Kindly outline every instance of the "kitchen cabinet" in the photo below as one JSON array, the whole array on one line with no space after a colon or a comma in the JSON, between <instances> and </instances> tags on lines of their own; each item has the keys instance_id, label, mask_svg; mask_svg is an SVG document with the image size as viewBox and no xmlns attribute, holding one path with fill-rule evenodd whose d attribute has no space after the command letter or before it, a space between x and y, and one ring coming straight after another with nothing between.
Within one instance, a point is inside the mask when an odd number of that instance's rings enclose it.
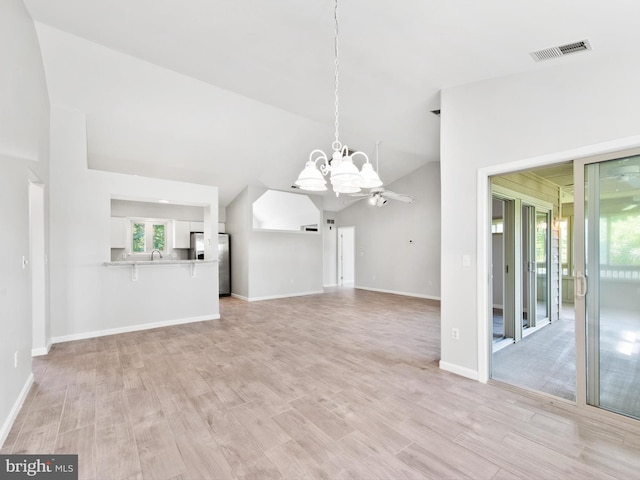
<instances>
[{"instance_id":1,"label":"kitchen cabinet","mask_svg":"<svg viewBox=\"0 0 640 480\"><path fill-rule=\"evenodd\" d=\"M174 248L179 248L183 249L186 248L190 248L190 240L191 224L192 222L175 220L174 225Z\"/></svg>"},{"instance_id":2,"label":"kitchen cabinet","mask_svg":"<svg viewBox=\"0 0 640 480\"><path fill-rule=\"evenodd\" d=\"M110 232L111 244L111 248L127 248L128 244L127 239L127 219L122 217L111 217L111 228Z\"/></svg>"},{"instance_id":3,"label":"kitchen cabinet","mask_svg":"<svg viewBox=\"0 0 640 480\"><path fill-rule=\"evenodd\" d=\"M193 232L204 232L204 222L190 222L190 231Z\"/></svg>"}]
</instances>

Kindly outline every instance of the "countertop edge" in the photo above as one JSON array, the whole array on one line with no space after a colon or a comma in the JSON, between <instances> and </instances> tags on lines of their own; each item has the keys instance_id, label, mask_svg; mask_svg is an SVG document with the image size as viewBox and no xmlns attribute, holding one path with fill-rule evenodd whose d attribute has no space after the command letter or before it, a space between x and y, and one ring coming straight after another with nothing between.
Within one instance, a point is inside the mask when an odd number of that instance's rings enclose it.
<instances>
[{"instance_id":1,"label":"countertop edge","mask_svg":"<svg viewBox=\"0 0 640 480\"><path fill-rule=\"evenodd\" d=\"M123 266L146 265L162 266L167 265L193 265L210 264L217 263L219 260L157 260L153 261L149 260L133 260L129 261L125 260L123 261L112 261L103 263L104 266Z\"/></svg>"}]
</instances>

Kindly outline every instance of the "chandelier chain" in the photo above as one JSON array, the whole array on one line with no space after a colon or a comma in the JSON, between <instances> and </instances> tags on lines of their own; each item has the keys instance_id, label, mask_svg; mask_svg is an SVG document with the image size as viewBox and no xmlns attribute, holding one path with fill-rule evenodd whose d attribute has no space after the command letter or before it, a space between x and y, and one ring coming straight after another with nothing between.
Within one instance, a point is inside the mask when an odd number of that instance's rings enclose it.
<instances>
[{"instance_id":1,"label":"chandelier chain","mask_svg":"<svg viewBox=\"0 0 640 480\"><path fill-rule=\"evenodd\" d=\"M334 145L340 145L339 138L339 97L338 93L339 83L339 34L338 11L338 0L335 0L334 14L335 26L335 41L334 45L335 61L335 72L334 76L335 92L335 141Z\"/></svg>"}]
</instances>

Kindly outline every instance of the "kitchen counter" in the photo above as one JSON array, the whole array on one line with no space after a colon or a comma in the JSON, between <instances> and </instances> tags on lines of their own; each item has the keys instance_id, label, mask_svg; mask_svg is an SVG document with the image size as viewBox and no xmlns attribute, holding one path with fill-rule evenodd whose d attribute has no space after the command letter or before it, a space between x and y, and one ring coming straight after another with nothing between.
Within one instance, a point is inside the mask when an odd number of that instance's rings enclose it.
<instances>
[{"instance_id":1,"label":"kitchen counter","mask_svg":"<svg viewBox=\"0 0 640 480\"><path fill-rule=\"evenodd\" d=\"M161 259L159 260L128 260L116 261L104 262L104 266L122 266L145 265L154 265L158 266L167 265L187 265L191 264L193 265L206 264L217 263L217 260L191 260Z\"/></svg>"},{"instance_id":2,"label":"kitchen counter","mask_svg":"<svg viewBox=\"0 0 640 480\"><path fill-rule=\"evenodd\" d=\"M190 266L190 278L196 278L199 265L200 267L206 269L210 266L218 263L218 259L212 260L183 260L171 259L161 260L128 260L104 262L104 265L108 267L127 267L131 268L131 281L137 281L139 277L139 267L153 266L156 273L158 273L164 270L156 270L156 267L171 266ZM146 267L144 270L147 271Z\"/></svg>"}]
</instances>

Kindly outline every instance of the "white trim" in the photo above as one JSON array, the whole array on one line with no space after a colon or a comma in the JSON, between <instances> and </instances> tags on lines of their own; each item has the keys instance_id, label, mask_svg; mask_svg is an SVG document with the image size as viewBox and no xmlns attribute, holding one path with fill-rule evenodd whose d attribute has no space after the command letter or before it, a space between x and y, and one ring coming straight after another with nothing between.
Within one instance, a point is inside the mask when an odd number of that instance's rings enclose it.
<instances>
[{"instance_id":1,"label":"white trim","mask_svg":"<svg viewBox=\"0 0 640 480\"><path fill-rule=\"evenodd\" d=\"M489 198L491 193L489 185L489 176L484 169L479 169L477 176L477 210L476 255L477 261L476 265L478 336L477 341L477 380L483 383L488 382L492 347L492 336L489 329L489 299L490 285L492 281L491 272L488 266L490 257L489 227L486 219L490 218L490 207ZM491 326L493 323L493 318L491 318Z\"/></svg>"},{"instance_id":2,"label":"white trim","mask_svg":"<svg viewBox=\"0 0 640 480\"><path fill-rule=\"evenodd\" d=\"M93 338L145 330L163 327L190 323L220 319L220 314L209 315L193 317L143 324L89 332L85 332L77 334L66 335L52 338L52 344L85 339Z\"/></svg>"},{"instance_id":3,"label":"white trim","mask_svg":"<svg viewBox=\"0 0 640 480\"><path fill-rule=\"evenodd\" d=\"M50 340L45 347L32 349L32 357L43 356L48 355L52 346L52 342Z\"/></svg>"},{"instance_id":4,"label":"white trim","mask_svg":"<svg viewBox=\"0 0 640 480\"><path fill-rule=\"evenodd\" d=\"M493 304L493 308L496 309L504 310L504 305L500 304Z\"/></svg>"},{"instance_id":5,"label":"white trim","mask_svg":"<svg viewBox=\"0 0 640 480\"><path fill-rule=\"evenodd\" d=\"M294 293L277 295L270 296L256 297L250 297L245 300L251 302L255 301L259 301L285 298L302 296L311 295L322 294L325 292L322 290L317 290L319 291L314 291ZM242 298L241 296L237 298Z\"/></svg>"},{"instance_id":6,"label":"white trim","mask_svg":"<svg viewBox=\"0 0 640 480\"><path fill-rule=\"evenodd\" d=\"M30 373L22 389L0 431L0 447L3 446L14 423L22 407L31 387L34 382L34 377L33 373Z\"/></svg>"},{"instance_id":7,"label":"white trim","mask_svg":"<svg viewBox=\"0 0 640 480\"><path fill-rule=\"evenodd\" d=\"M479 380L478 373L477 371L463 367L440 360L439 364L439 368L446 371L468 378L474 380Z\"/></svg>"},{"instance_id":8,"label":"white trim","mask_svg":"<svg viewBox=\"0 0 640 480\"><path fill-rule=\"evenodd\" d=\"M331 284L323 285L323 288L329 288L336 287L339 285L336 283Z\"/></svg>"},{"instance_id":9,"label":"white trim","mask_svg":"<svg viewBox=\"0 0 640 480\"><path fill-rule=\"evenodd\" d=\"M235 293L231 293L231 297L234 298L236 298L245 301L249 301L249 298Z\"/></svg>"},{"instance_id":10,"label":"white trim","mask_svg":"<svg viewBox=\"0 0 640 480\"><path fill-rule=\"evenodd\" d=\"M412 297L427 299L441 301L439 296L411 293L406 292L375 288L356 285L354 288L358 289L371 291L385 293L393 294Z\"/></svg>"}]
</instances>

